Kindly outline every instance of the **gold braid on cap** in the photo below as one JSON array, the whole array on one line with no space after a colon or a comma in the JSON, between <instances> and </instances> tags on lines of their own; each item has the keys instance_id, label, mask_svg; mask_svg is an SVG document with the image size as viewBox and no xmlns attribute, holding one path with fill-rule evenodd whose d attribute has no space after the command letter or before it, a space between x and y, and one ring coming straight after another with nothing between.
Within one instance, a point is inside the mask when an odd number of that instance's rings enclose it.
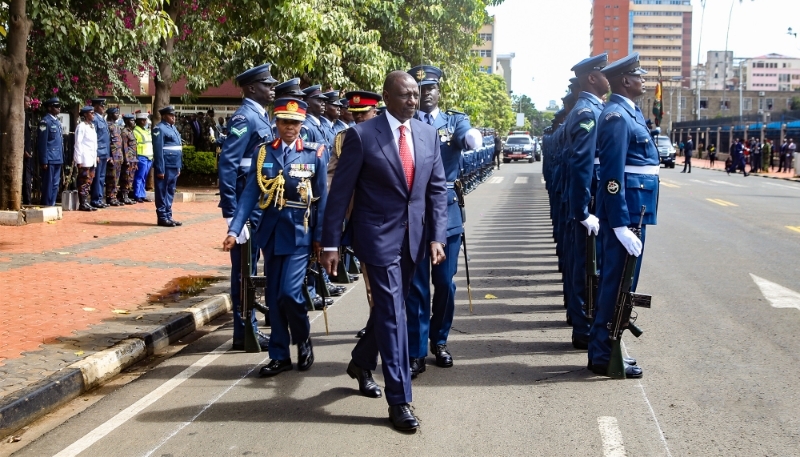
<instances>
[{"instance_id":1,"label":"gold braid on cap","mask_svg":"<svg viewBox=\"0 0 800 457\"><path fill-rule=\"evenodd\" d=\"M262 192L258 204L261 209L267 209L273 200L280 211L283 208L285 201L283 197L285 180L282 174L284 170L279 170L278 174L275 178L269 179L263 176L261 171L266 155L266 143L259 149L257 160L257 170L256 174L258 184Z\"/></svg>"}]
</instances>

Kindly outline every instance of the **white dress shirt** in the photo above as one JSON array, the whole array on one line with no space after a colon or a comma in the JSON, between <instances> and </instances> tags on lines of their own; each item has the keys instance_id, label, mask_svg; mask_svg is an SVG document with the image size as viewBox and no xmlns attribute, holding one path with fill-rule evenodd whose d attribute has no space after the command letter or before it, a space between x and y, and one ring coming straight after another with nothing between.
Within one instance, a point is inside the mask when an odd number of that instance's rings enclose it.
<instances>
[{"instance_id":1,"label":"white dress shirt","mask_svg":"<svg viewBox=\"0 0 800 457\"><path fill-rule=\"evenodd\" d=\"M406 142L407 142L412 160L415 164L415 153L410 119L403 123L402 123L388 112L388 109L384 114L386 117L392 131L394 142L397 148L399 154L400 125L405 126L405 130Z\"/></svg>"},{"instance_id":2,"label":"white dress shirt","mask_svg":"<svg viewBox=\"0 0 800 457\"><path fill-rule=\"evenodd\" d=\"M97 135L93 124L81 121L76 128L75 132L74 163L81 167L95 167L97 164Z\"/></svg>"},{"instance_id":3,"label":"white dress shirt","mask_svg":"<svg viewBox=\"0 0 800 457\"><path fill-rule=\"evenodd\" d=\"M244 102L250 105L262 116L266 116L266 111L264 107L262 105L255 101L251 99L246 97L245 99L244 97Z\"/></svg>"}]
</instances>

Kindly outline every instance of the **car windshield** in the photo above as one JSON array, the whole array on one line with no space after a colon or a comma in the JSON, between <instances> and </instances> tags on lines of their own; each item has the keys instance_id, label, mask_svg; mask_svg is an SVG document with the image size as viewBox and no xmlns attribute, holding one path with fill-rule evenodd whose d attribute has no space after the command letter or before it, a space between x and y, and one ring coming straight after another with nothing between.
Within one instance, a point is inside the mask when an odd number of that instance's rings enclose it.
<instances>
[{"instance_id":1,"label":"car windshield","mask_svg":"<svg viewBox=\"0 0 800 457\"><path fill-rule=\"evenodd\" d=\"M511 137L507 140L506 144L530 144L530 139L525 137Z\"/></svg>"}]
</instances>

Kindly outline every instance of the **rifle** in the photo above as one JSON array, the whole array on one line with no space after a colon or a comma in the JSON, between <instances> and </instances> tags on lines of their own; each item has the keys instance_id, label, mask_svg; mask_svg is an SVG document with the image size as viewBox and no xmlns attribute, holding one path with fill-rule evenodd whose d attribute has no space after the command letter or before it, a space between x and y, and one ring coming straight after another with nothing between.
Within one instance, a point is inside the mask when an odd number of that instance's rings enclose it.
<instances>
[{"instance_id":1,"label":"rifle","mask_svg":"<svg viewBox=\"0 0 800 457\"><path fill-rule=\"evenodd\" d=\"M596 236L589 231L586 242L586 280L584 290L583 314L589 319L593 319L595 311L595 304L594 299L598 285L598 281L599 277L597 269L596 246ZM594 196L590 201L590 210L594 205Z\"/></svg>"},{"instance_id":2,"label":"rifle","mask_svg":"<svg viewBox=\"0 0 800 457\"><path fill-rule=\"evenodd\" d=\"M626 257L623 270L622 279L618 292L613 318L607 327L610 332L609 337L612 341L612 351L607 373L608 377L625 379L625 368L621 348L621 337L626 328L637 338L641 336L643 332L635 323L636 317L630 318L634 307L651 308L651 296L631 292L635 274L636 265L638 258L630 254ZM641 238L641 229L646 208L643 204L641 209L638 227L632 230L637 237Z\"/></svg>"},{"instance_id":3,"label":"rifle","mask_svg":"<svg viewBox=\"0 0 800 457\"><path fill-rule=\"evenodd\" d=\"M469 258L467 249L466 234L465 228L461 238L464 252L465 269L469 302L469 310L472 315L473 313L473 305L472 300L471 285L468 262L469 262ZM463 191L463 186L461 180L456 180L454 183L454 189L456 193L462 217L462 222L466 223L465 201Z\"/></svg>"},{"instance_id":4,"label":"rifle","mask_svg":"<svg viewBox=\"0 0 800 457\"><path fill-rule=\"evenodd\" d=\"M322 273L323 269L316 256L310 258L308 270L314 277L315 281L315 287L318 295L320 295L323 299L323 310L322 308L326 330L326 335L329 335L329 330L327 310L327 306L324 302L325 298L329 297L330 295Z\"/></svg>"},{"instance_id":5,"label":"rifle","mask_svg":"<svg viewBox=\"0 0 800 457\"><path fill-rule=\"evenodd\" d=\"M261 353L261 348L258 341L256 330L252 322L251 314L256 307L255 292L257 284L266 285L266 277L253 276L251 260L252 241L249 236L245 243L241 245L241 272L240 315L245 327L244 340L244 350L248 353ZM268 315L266 308L260 310ZM251 223L247 222L248 230Z\"/></svg>"}]
</instances>

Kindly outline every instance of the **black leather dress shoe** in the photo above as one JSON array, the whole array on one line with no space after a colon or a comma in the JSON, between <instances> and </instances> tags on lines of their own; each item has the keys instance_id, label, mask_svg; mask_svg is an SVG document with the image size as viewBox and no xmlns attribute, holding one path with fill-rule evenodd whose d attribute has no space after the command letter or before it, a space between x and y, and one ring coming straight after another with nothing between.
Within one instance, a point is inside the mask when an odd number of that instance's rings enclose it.
<instances>
[{"instance_id":1,"label":"black leather dress shoe","mask_svg":"<svg viewBox=\"0 0 800 457\"><path fill-rule=\"evenodd\" d=\"M116 199L111 199L113 200L107 200L107 203L105 203L109 206L123 206L123 203L122 203Z\"/></svg>"},{"instance_id":2,"label":"black leather dress shoe","mask_svg":"<svg viewBox=\"0 0 800 457\"><path fill-rule=\"evenodd\" d=\"M350 281L353 282L358 281L360 277L357 275L351 275L353 274L349 275Z\"/></svg>"},{"instance_id":3,"label":"black leather dress shoe","mask_svg":"<svg viewBox=\"0 0 800 457\"><path fill-rule=\"evenodd\" d=\"M577 337L573 335L572 338L572 344L575 349L582 350L587 350L588 348L589 341L578 338Z\"/></svg>"},{"instance_id":4,"label":"black leather dress shoe","mask_svg":"<svg viewBox=\"0 0 800 457\"><path fill-rule=\"evenodd\" d=\"M312 301L313 309L318 311L323 309L325 305L325 302L322 296L316 295L311 299Z\"/></svg>"},{"instance_id":5,"label":"black leather dress shoe","mask_svg":"<svg viewBox=\"0 0 800 457\"><path fill-rule=\"evenodd\" d=\"M445 368L452 367L453 363L453 359L448 349L446 344L441 344L439 345L431 345L431 353L435 356L436 360L436 365L440 367Z\"/></svg>"},{"instance_id":6,"label":"black leather dress shoe","mask_svg":"<svg viewBox=\"0 0 800 457\"><path fill-rule=\"evenodd\" d=\"M170 220L174 225L175 226L181 226L183 225L182 222L177 221L170 219Z\"/></svg>"},{"instance_id":7,"label":"black leather dress shoe","mask_svg":"<svg viewBox=\"0 0 800 457\"><path fill-rule=\"evenodd\" d=\"M174 222L173 222L169 220L158 220L157 223L158 226L167 227L175 227Z\"/></svg>"},{"instance_id":8,"label":"black leather dress shoe","mask_svg":"<svg viewBox=\"0 0 800 457\"><path fill-rule=\"evenodd\" d=\"M298 371L305 371L310 368L314 361L313 345L312 344L310 338L305 341L298 344Z\"/></svg>"},{"instance_id":9,"label":"black leather dress shoe","mask_svg":"<svg viewBox=\"0 0 800 457\"><path fill-rule=\"evenodd\" d=\"M135 202L129 198L127 197L125 197L122 201L123 204L126 205L131 205L135 204Z\"/></svg>"},{"instance_id":10,"label":"black leather dress shoe","mask_svg":"<svg viewBox=\"0 0 800 457\"><path fill-rule=\"evenodd\" d=\"M365 336L366 334L366 328L362 328L356 335L356 338L361 338Z\"/></svg>"},{"instance_id":11,"label":"black leather dress shoe","mask_svg":"<svg viewBox=\"0 0 800 457\"><path fill-rule=\"evenodd\" d=\"M643 372L640 367L631 365L625 364L625 374L626 378L634 378L634 379L643 377ZM602 365L592 365L591 370L594 373L600 375L607 376L608 365L604 364Z\"/></svg>"},{"instance_id":12,"label":"black leather dress shoe","mask_svg":"<svg viewBox=\"0 0 800 457\"><path fill-rule=\"evenodd\" d=\"M389 418L395 429L402 431L414 431L419 428L419 422L412 412L409 404L405 404L389 406Z\"/></svg>"},{"instance_id":13,"label":"black leather dress shoe","mask_svg":"<svg viewBox=\"0 0 800 457\"><path fill-rule=\"evenodd\" d=\"M88 211L86 212L96 211L97 209L91 206L87 203L82 203L78 208L79 211Z\"/></svg>"},{"instance_id":14,"label":"black leather dress shoe","mask_svg":"<svg viewBox=\"0 0 800 457\"><path fill-rule=\"evenodd\" d=\"M357 379L359 386L359 390L363 396L371 398L379 398L383 396L380 388L373 378L370 370L365 370L359 367L351 359L346 371L349 376L353 379Z\"/></svg>"},{"instance_id":15,"label":"black leather dress shoe","mask_svg":"<svg viewBox=\"0 0 800 457\"><path fill-rule=\"evenodd\" d=\"M274 376L282 372L292 370L292 363L290 359L284 360L271 360L268 364L261 368L259 372L260 376L267 377Z\"/></svg>"},{"instance_id":16,"label":"black leather dress shoe","mask_svg":"<svg viewBox=\"0 0 800 457\"><path fill-rule=\"evenodd\" d=\"M326 286L328 290L329 295L332 296L340 296L346 291L346 287L342 286L339 286L329 283Z\"/></svg>"},{"instance_id":17,"label":"black leather dress shoe","mask_svg":"<svg viewBox=\"0 0 800 457\"><path fill-rule=\"evenodd\" d=\"M411 357L410 360L410 368L411 378L413 379L426 370L426 363L425 358L415 358Z\"/></svg>"}]
</instances>

